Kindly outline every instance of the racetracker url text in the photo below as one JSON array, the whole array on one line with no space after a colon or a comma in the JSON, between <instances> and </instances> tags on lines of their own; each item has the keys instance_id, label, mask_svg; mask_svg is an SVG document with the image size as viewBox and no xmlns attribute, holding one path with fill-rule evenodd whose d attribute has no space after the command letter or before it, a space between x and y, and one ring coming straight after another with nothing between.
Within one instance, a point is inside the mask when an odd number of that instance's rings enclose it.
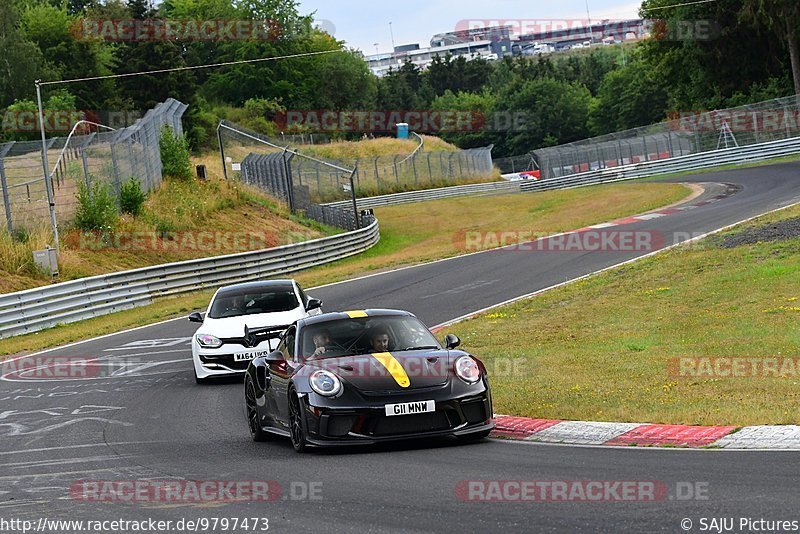
<instances>
[{"instance_id":1,"label":"racetracker url text","mask_svg":"<svg viewBox=\"0 0 800 534\"><path fill-rule=\"evenodd\" d=\"M151 518L138 520L117 519L113 520L65 520L42 518L35 520L10 519L0 518L0 532L7 532L27 534L36 532L63 533L85 532L90 533L105 533L109 532L122 533L136 532L141 533L155 532L162 533L207 532L265 532L269 530L269 519L261 517L243 518L212 517L206 518L171 520L155 520Z\"/></svg>"}]
</instances>

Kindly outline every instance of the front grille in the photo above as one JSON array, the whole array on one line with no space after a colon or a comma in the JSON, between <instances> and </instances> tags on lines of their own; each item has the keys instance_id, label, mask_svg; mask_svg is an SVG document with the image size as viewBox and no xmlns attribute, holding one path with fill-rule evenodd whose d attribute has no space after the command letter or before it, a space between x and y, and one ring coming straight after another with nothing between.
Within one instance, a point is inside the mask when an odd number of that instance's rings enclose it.
<instances>
[{"instance_id":1,"label":"front grille","mask_svg":"<svg viewBox=\"0 0 800 534\"><path fill-rule=\"evenodd\" d=\"M427 432L441 430L445 430L451 427L450 421L445 411L436 411L427 413L410 415L396 416L384 416L376 418L372 433L376 436L383 436Z\"/></svg>"}]
</instances>

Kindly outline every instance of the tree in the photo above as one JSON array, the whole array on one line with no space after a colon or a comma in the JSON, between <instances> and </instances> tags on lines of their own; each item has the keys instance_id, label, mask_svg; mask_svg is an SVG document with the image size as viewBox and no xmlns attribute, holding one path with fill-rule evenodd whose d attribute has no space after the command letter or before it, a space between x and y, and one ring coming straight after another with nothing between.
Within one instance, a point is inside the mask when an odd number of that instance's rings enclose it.
<instances>
[{"instance_id":1,"label":"tree","mask_svg":"<svg viewBox=\"0 0 800 534\"><path fill-rule=\"evenodd\" d=\"M79 22L77 17L69 14L66 6L56 7L46 4L38 4L30 7L23 12L21 18L21 26L26 37L37 45L47 63L57 70L56 79L71 79L111 74L114 63L113 50L111 46L98 40L76 35L74 30ZM106 100L112 97L114 92L114 83L108 79L89 83L77 84L70 88L77 98L77 105L82 109L101 109L105 107Z\"/></svg>"},{"instance_id":2,"label":"tree","mask_svg":"<svg viewBox=\"0 0 800 534\"><path fill-rule=\"evenodd\" d=\"M590 112L589 123L593 134L598 135L656 123L663 119L667 110L667 94L646 64L636 61L621 69L609 73L603 80L598 91L597 98L592 104Z\"/></svg>"},{"instance_id":3,"label":"tree","mask_svg":"<svg viewBox=\"0 0 800 534\"><path fill-rule=\"evenodd\" d=\"M18 27L19 15L13 1L0 2L0 49L2 53L0 57L0 106L4 107L19 99L32 97L34 90L34 80L54 76L53 70L45 66L42 53L34 43L25 37Z\"/></svg>"},{"instance_id":4,"label":"tree","mask_svg":"<svg viewBox=\"0 0 800 534\"><path fill-rule=\"evenodd\" d=\"M434 99L431 105L431 110L448 113L457 112L468 113L473 119L467 124L463 124L455 131L429 132L440 136L447 141L453 143L462 148L474 148L488 145L492 143L497 135L497 129L503 125L495 124L492 114L495 104L495 96L487 90L481 93L474 93L462 92L455 94L447 89L444 94Z\"/></svg>"},{"instance_id":5,"label":"tree","mask_svg":"<svg viewBox=\"0 0 800 534\"><path fill-rule=\"evenodd\" d=\"M510 131L502 137L504 145L500 147L500 153L523 154L537 148L571 142L588 137L589 133L587 122L592 97L587 88L580 84L560 81L549 78L542 78L528 81L518 81L497 97L497 110L520 114L524 114L515 120Z\"/></svg>"},{"instance_id":6,"label":"tree","mask_svg":"<svg viewBox=\"0 0 800 534\"><path fill-rule=\"evenodd\" d=\"M756 20L775 33L784 41L788 49L793 78L795 94L800 94L800 4L795 0L745 0L741 12L742 16L747 19Z\"/></svg>"}]
</instances>

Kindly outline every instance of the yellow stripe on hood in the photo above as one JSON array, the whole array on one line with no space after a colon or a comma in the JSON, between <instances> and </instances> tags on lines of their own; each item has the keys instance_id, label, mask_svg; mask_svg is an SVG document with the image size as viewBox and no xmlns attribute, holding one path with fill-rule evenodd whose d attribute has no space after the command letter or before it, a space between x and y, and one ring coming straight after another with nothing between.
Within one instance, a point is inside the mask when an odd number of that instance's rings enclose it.
<instances>
[{"instance_id":1,"label":"yellow stripe on hood","mask_svg":"<svg viewBox=\"0 0 800 534\"><path fill-rule=\"evenodd\" d=\"M392 376L400 387L406 388L410 386L410 380L405 370L398 360L389 352L382 353L375 353L371 355L382 364Z\"/></svg>"}]
</instances>

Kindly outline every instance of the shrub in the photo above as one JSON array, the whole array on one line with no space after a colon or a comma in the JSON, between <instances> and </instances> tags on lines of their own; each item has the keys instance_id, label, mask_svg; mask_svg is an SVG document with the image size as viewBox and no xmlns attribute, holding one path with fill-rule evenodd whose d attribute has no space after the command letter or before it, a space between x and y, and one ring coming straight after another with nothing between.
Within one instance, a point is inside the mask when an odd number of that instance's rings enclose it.
<instances>
[{"instance_id":1,"label":"shrub","mask_svg":"<svg viewBox=\"0 0 800 534\"><path fill-rule=\"evenodd\" d=\"M80 183L77 195L78 205L75 216L75 224L77 228L86 231L111 231L116 224L118 217L116 201L110 192L107 184L94 182L89 190L84 183Z\"/></svg>"},{"instance_id":2,"label":"shrub","mask_svg":"<svg viewBox=\"0 0 800 534\"><path fill-rule=\"evenodd\" d=\"M190 160L190 155L189 144L184 136L176 136L170 127L164 126L161 131L159 144L161 153L162 171L164 175L182 179L190 179L192 175Z\"/></svg>"},{"instance_id":3,"label":"shrub","mask_svg":"<svg viewBox=\"0 0 800 534\"><path fill-rule=\"evenodd\" d=\"M121 186L120 197L120 208L122 212L137 216L141 214L147 195L142 190L138 181L133 176Z\"/></svg>"}]
</instances>

